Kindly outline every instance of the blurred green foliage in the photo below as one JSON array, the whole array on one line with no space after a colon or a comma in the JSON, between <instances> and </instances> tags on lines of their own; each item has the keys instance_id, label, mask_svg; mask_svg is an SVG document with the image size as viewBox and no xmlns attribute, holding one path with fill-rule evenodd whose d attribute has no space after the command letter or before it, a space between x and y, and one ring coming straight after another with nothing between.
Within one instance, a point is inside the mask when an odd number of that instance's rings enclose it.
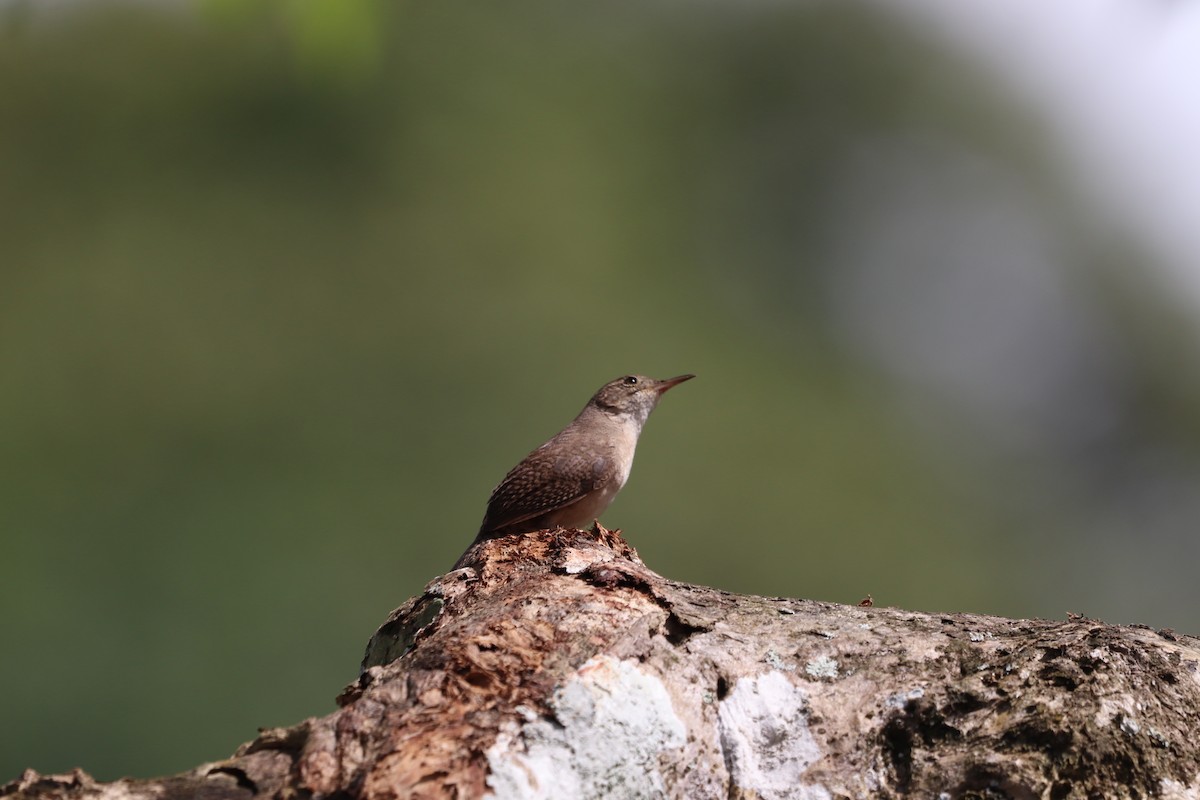
<instances>
[{"instance_id":1,"label":"blurred green foliage","mask_svg":"<svg viewBox=\"0 0 1200 800\"><path fill-rule=\"evenodd\" d=\"M302 68L309 79L347 84L369 79L379 66L385 30L383 14L385 5L379 0L228 0L200 0L198 7L204 20L237 27L275 27L290 44L290 51L297 65Z\"/></svg>"},{"instance_id":2,"label":"blurred green foliage","mask_svg":"<svg viewBox=\"0 0 1200 800\"><path fill-rule=\"evenodd\" d=\"M647 430L630 485L608 514L659 572L734 590L854 602L870 591L885 605L1051 614L1017 592L993 546L1006 525L984 493L947 468L878 402L880 386L842 361L815 323L821 309L774 303L775 287L808 280L805 242L820 228L831 160L854 137L927 118L982 132L969 79L937 68L920 47L859 12L820 5L692 8L671 4L390 4L360 0L250 4L215 0L191 7L80 5L44 15L11 5L0 43L0 521L5 579L0 584L0 777L81 766L103 778L171 772L226 755L257 728L328 712L340 687L354 678L362 646L384 615L449 566L474 535L489 489L516 460L570 419L599 384L627 371L701 376L668 397Z\"/></svg>"}]
</instances>

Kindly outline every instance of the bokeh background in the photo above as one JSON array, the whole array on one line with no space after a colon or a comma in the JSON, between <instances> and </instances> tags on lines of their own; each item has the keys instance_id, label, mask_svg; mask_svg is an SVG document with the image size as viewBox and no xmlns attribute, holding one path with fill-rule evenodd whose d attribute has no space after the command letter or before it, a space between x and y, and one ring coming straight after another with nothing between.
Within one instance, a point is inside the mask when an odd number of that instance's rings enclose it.
<instances>
[{"instance_id":1,"label":"bokeh background","mask_svg":"<svg viewBox=\"0 0 1200 800\"><path fill-rule=\"evenodd\" d=\"M906 0L898 3L390 3L383 0L305 0L117 3L2 0L0 33L0 778L81 766L102 778L167 773L226 756L257 729L329 712L378 622L452 563L475 533L489 490L512 464L568 421L600 383L629 371L700 376L668 395L645 432L631 483L606 516L660 573L735 591L935 610L1062 618L1067 612L1200 634L1200 373L1196 333L1200 296L1200 100L1194 90L1200 27L1194 7L1158 2Z\"/></svg>"}]
</instances>

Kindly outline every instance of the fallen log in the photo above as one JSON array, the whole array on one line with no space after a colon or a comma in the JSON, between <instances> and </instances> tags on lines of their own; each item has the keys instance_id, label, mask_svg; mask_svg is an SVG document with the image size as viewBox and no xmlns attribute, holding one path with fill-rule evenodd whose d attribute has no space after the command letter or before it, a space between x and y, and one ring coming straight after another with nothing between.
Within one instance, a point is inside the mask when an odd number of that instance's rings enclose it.
<instances>
[{"instance_id":1,"label":"fallen log","mask_svg":"<svg viewBox=\"0 0 1200 800\"><path fill-rule=\"evenodd\" d=\"M475 798L804 798L1200 798L1200 639L1141 626L1112 626L1074 615L1064 621L1022 620L740 595L669 580L648 569L620 535L598 526L590 531L560 529L484 540L465 552L458 565L390 615L369 642L360 678L342 692L337 712L284 729L265 730L230 758L166 778L98 783L82 772L46 777L30 771L0 790L3 798Z\"/></svg>"}]
</instances>

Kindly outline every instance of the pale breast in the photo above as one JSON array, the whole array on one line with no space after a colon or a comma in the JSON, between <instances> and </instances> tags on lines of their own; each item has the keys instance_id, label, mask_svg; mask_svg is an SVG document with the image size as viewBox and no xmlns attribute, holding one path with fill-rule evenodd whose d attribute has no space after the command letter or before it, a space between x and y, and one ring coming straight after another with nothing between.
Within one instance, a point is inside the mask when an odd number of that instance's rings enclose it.
<instances>
[{"instance_id":1,"label":"pale breast","mask_svg":"<svg viewBox=\"0 0 1200 800\"><path fill-rule=\"evenodd\" d=\"M612 436L613 456L617 466L616 475L616 485L613 494L625 484L629 477L634 457L639 431L636 427L629 425L623 425L616 428Z\"/></svg>"}]
</instances>

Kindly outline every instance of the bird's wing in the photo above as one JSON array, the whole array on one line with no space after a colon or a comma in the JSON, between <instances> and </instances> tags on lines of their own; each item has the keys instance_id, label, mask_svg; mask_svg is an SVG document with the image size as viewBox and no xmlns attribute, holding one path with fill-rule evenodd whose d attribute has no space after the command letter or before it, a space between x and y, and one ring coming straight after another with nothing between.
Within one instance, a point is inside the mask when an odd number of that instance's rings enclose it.
<instances>
[{"instance_id":1,"label":"bird's wing","mask_svg":"<svg viewBox=\"0 0 1200 800\"><path fill-rule=\"evenodd\" d=\"M492 492L480 533L491 533L510 526L519 524L570 505L593 491L601 488L612 479L613 471L608 455L566 455L555 458L539 458L536 450L523 462L512 470Z\"/></svg>"}]
</instances>

